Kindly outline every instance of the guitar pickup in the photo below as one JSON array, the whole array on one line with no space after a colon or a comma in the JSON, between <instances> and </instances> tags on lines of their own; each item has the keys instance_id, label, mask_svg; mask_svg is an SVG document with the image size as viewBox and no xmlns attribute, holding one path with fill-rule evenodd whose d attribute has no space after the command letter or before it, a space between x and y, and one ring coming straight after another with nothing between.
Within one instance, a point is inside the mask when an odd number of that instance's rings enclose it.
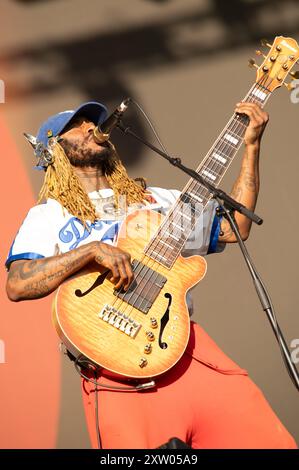
<instances>
[{"instance_id":1,"label":"guitar pickup","mask_svg":"<svg viewBox=\"0 0 299 470\"><path fill-rule=\"evenodd\" d=\"M131 305L137 309L144 313L148 313L153 303L164 286L167 280L167 278L154 270L145 265L137 260L133 260L132 265L134 275L134 279L126 292L122 289L114 290L114 295Z\"/></svg>"}]
</instances>

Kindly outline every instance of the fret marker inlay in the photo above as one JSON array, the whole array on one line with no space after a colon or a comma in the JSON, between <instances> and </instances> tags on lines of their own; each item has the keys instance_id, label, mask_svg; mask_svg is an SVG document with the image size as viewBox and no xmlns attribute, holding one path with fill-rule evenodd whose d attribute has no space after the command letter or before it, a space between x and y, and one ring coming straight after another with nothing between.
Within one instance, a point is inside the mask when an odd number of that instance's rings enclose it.
<instances>
[{"instance_id":1,"label":"fret marker inlay","mask_svg":"<svg viewBox=\"0 0 299 470\"><path fill-rule=\"evenodd\" d=\"M235 145L237 145L239 141L237 140L239 139L237 139L231 135L227 133L226 133L224 137L226 138L224 139L228 139L227 140Z\"/></svg>"},{"instance_id":2,"label":"fret marker inlay","mask_svg":"<svg viewBox=\"0 0 299 470\"><path fill-rule=\"evenodd\" d=\"M166 242L161 239L160 238L160 243L161 243L167 246L172 249L173 249L173 246Z\"/></svg>"},{"instance_id":3,"label":"fret marker inlay","mask_svg":"<svg viewBox=\"0 0 299 470\"><path fill-rule=\"evenodd\" d=\"M152 255L153 253L154 255L159 257L167 261L168 261L167 258L158 253L159 252L152 251Z\"/></svg>"},{"instance_id":4,"label":"fret marker inlay","mask_svg":"<svg viewBox=\"0 0 299 470\"><path fill-rule=\"evenodd\" d=\"M227 159L216 153L214 153L213 152L212 157L219 161L223 164L225 164L227 160Z\"/></svg>"},{"instance_id":5,"label":"fret marker inlay","mask_svg":"<svg viewBox=\"0 0 299 470\"><path fill-rule=\"evenodd\" d=\"M168 233L166 231L166 236L168 234L169 236L177 241L180 241L180 238L176 237L173 233Z\"/></svg>"},{"instance_id":6,"label":"fret marker inlay","mask_svg":"<svg viewBox=\"0 0 299 470\"><path fill-rule=\"evenodd\" d=\"M267 94L261 91L262 90L254 89L252 92L253 95L257 96L260 100L264 101L266 99L267 95Z\"/></svg>"},{"instance_id":7,"label":"fret marker inlay","mask_svg":"<svg viewBox=\"0 0 299 470\"><path fill-rule=\"evenodd\" d=\"M202 198L198 196L193 193L189 192L190 196L196 200L200 202L204 201L203 200Z\"/></svg>"},{"instance_id":8,"label":"fret marker inlay","mask_svg":"<svg viewBox=\"0 0 299 470\"><path fill-rule=\"evenodd\" d=\"M214 181L216 178L217 177L208 171L207 170L203 170L202 172L205 176Z\"/></svg>"},{"instance_id":9,"label":"fret marker inlay","mask_svg":"<svg viewBox=\"0 0 299 470\"><path fill-rule=\"evenodd\" d=\"M176 227L181 231L182 229L182 227L177 224L173 222L171 222L172 225Z\"/></svg>"}]
</instances>

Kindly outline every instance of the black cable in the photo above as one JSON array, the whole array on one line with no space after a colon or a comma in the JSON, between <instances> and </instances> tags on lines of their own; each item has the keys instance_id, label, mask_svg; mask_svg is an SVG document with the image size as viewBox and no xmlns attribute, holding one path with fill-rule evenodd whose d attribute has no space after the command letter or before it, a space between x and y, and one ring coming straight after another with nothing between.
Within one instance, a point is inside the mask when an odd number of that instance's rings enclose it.
<instances>
[{"instance_id":1,"label":"black cable","mask_svg":"<svg viewBox=\"0 0 299 470\"><path fill-rule=\"evenodd\" d=\"M94 398L95 406L95 421L96 431L97 437L98 449L102 449L102 443L100 431L99 418L98 399L98 389L96 385L95 388L95 394ZM97 377L97 369L94 370L95 376L95 380Z\"/></svg>"},{"instance_id":2,"label":"black cable","mask_svg":"<svg viewBox=\"0 0 299 470\"><path fill-rule=\"evenodd\" d=\"M162 150L168 155L169 155L168 152L162 142L155 128L150 119L139 103L131 98L130 97L130 101L138 108L145 118L153 133Z\"/></svg>"},{"instance_id":3,"label":"black cable","mask_svg":"<svg viewBox=\"0 0 299 470\"><path fill-rule=\"evenodd\" d=\"M79 355L76 359L74 358L74 362L75 368L79 375L87 381L92 383L98 387L101 387L113 390L126 391L138 391L146 389L155 387L155 383L153 380L145 383L134 386L114 386L105 384L92 379L83 373L80 367L84 368L83 364L87 364L87 368L94 370L95 365L90 361L82 355Z\"/></svg>"},{"instance_id":4,"label":"black cable","mask_svg":"<svg viewBox=\"0 0 299 470\"><path fill-rule=\"evenodd\" d=\"M74 365L76 370L82 378L91 383L95 385L94 393L95 392L94 398L95 410L95 421L96 431L97 437L98 449L102 449L102 441L100 432L99 413L98 387L106 388L112 390L134 392L154 387L156 382L152 381L134 386L114 386L101 383L97 381L98 374L100 369L94 364L82 355L79 355L76 359L68 350L66 353L71 360L74 361ZM82 372L82 369L86 369L94 373L94 380Z\"/></svg>"},{"instance_id":5,"label":"black cable","mask_svg":"<svg viewBox=\"0 0 299 470\"><path fill-rule=\"evenodd\" d=\"M79 375L80 374L82 378L90 382L98 387L108 388L110 390L118 390L132 392L137 392L141 390L145 390L149 388L153 388L156 385L154 380L150 380L150 381L143 384L135 385L128 385L124 386L110 385L105 384L92 379L83 373L80 367L90 369L94 370L95 365L91 361L81 354L75 359L74 357L75 368ZM86 366L83 365L86 364Z\"/></svg>"},{"instance_id":6,"label":"black cable","mask_svg":"<svg viewBox=\"0 0 299 470\"><path fill-rule=\"evenodd\" d=\"M76 371L80 374L80 376L89 382L93 383L95 385L94 392L94 397L95 419L95 424L97 439L98 449L102 449L102 442L100 430L99 415L99 398L98 394L99 394L98 386L105 386L105 384L100 384L97 380L99 369L94 366L90 361L86 359L82 356L78 356L74 363ZM92 370L94 373L94 381L92 379L82 372L81 368L87 367L87 370Z\"/></svg>"}]
</instances>

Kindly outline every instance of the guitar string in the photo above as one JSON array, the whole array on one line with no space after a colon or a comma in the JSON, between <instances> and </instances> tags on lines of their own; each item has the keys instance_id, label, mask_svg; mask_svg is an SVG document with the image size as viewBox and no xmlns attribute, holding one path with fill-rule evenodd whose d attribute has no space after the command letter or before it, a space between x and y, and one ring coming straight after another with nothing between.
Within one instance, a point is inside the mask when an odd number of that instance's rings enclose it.
<instances>
[{"instance_id":1,"label":"guitar string","mask_svg":"<svg viewBox=\"0 0 299 470\"><path fill-rule=\"evenodd\" d=\"M212 149L214 149L216 145L221 139L225 130L227 130L234 133L237 129L240 130L245 130L241 128L246 126L244 124L242 121L240 124L239 120L234 123L233 129L229 129L230 124L234 120L236 121L236 115L234 114L229 122L225 127L220 136L216 141L216 144L212 146ZM128 303L134 293L134 290L127 300L127 302L122 299L123 298L117 297L120 301L120 303L124 303L125 305L125 310L120 313L125 313L125 311L130 305L132 311L137 303L130 304ZM252 91L257 91L253 89L255 88L260 84L254 84L252 88L247 95L248 96L255 102L258 102L256 98L249 95L252 95ZM152 273L151 273L149 278L146 280L148 284L149 288L147 289L149 290L151 286L149 281L153 274L156 274L156 278L157 280L159 274L158 274L154 272ZM147 272L148 270L149 272L149 263L143 265L141 270L138 274L140 275L142 271L145 267ZM153 260L151 257L152 263L151 269L153 268L155 264L161 265L162 264L157 261L159 260ZM202 163L206 163L204 162L209 159L211 155L211 151L209 151L206 157ZM225 142L224 146L222 143L223 148L222 151L228 146ZM145 274L141 277L140 281L145 279L146 271ZM165 249L163 253L163 254L167 254L167 249ZM117 300L116 298L113 304L116 304ZM233 148L233 150L237 151L239 149ZM201 164L200 167L201 168L205 165ZM128 318L133 318L129 316L131 315L127 315ZM159 255L161 252L161 250L159 250ZM267 100L264 100L264 105L266 101ZM141 263L144 258L144 256L141 261ZM191 228L191 233L192 231L192 226ZM157 245L159 241L155 244ZM146 299L146 294L145 296L143 295ZM246 98L243 100L246 100L247 96ZM238 133L238 137L240 137L239 135ZM150 242L149 247L151 244ZM270 96L269 94L268 97ZM228 169L227 167L226 170ZM187 185L188 187L188 182Z\"/></svg>"},{"instance_id":2,"label":"guitar string","mask_svg":"<svg viewBox=\"0 0 299 470\"><path fill-rule=\"evenodd\" d=\"M234 114L217 139L215 143L207 154L203 161L198 168L202 170L204 165L211 157L212 152L215 148L218 143L221 142L220 149L216 150L223 152L227 149L228 145L227 142L223 143L223 136L225 131L231 132L241 138L241 144L242 142L242 137L234 131L245 131L247 126L243 122L236 118L236 114ZM146 280L148 287L148 292L151 287L151 277L156 274L155 278L158 278L159 274L155 272L150 273L150 277L147 279L144 278L149 270L148 268L152 269L156 265L160 266L161 264L158 260L151 258L147 264L143 264L139 274L136 270L136 274L141 275L143 270L146 271L139 281ZM260 103L259 95L253 96L252 93L258 91L264 93L265 87L258 83L255 83L244 99L244 101L249 97L250 102L255 102L261 105L265 104L270 95L269 89L268 91L269 93L262 103ZM133 302L133 304L128 303L131 299L134 294L134 290L130 295L125 301L117 295L115 301L111 304L116 307L117 299L120 300L120 304L125 304L125 309L121 313L125 314L125 310L130 307L131 312L134 308L137 302ZM224 168L226 172L228 168L213 162L212 167L208 169L215 172L215 169ZM189 180L186 187L190 186L193 191L198 186L196 181L191 181L191 185ZM165 223L164 220L158 229L158 233ZM181 203L181 201L177 201L174 206L173 209ZM233 147L233 151L237 153L238 146ZM151 241L146 248L146 249L150 248L153 244ZM169 251L166 247L163 252L164 255ZM126 314L128 318L134 319L130 314ZM223 175L219 175L217 171L217 176L222 179ZM158 246L159 240L155 244L155 248ZM141 262L144 260L145 256L142 256ZM232 128L229 127L234 120ZM156 253L161 254L161 249ZM232 160L231 154L228 158ZM191 232L194 227L190 227ZM149 266L149 262L151 262L152 266ZM175 260L169 260L173 263ZM142 296L146 299L146 295ZM209 200L211 197L206 198ZM181 216L179 213L179 219ZM179 234L175 232L177 236ZM217 185L219 182L217 180ZM178 245L181 247L181 244ZM189 226L188 229L189 232Z\"/></svg>"}]
</instances>

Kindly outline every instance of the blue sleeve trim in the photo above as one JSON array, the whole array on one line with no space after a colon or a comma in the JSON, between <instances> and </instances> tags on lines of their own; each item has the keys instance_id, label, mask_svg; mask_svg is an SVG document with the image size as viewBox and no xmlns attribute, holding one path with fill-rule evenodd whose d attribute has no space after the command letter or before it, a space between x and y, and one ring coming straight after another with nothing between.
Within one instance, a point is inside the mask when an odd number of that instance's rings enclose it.
<instances>
[{"instance_id":1,"label":"blue sleeve trim","mask_svg":"<svg viewBox=\"0 0 299 470\"><path fill-rule=\"evenodd\" d=\"M210 242L207 254L209 254L217 252L217 246L219 235L222 216L219 217L216 215L215 214L212 226L210 238Z\"/></svg>"},{"instance_id":2,"label":"blue sleeve trim","mask_svg":"<svg viewBox=\"0 0 299 470\"><path fill-rule=\"evenodd\" d=\"M26 253L22 253L15 255L13 255L9 256L5 263L5 265L7 269L8 270L12 262L16 260L25 259L38 259L45 258L45 256L35 253L28 252Z\"/></svg>"}]
</instances>

